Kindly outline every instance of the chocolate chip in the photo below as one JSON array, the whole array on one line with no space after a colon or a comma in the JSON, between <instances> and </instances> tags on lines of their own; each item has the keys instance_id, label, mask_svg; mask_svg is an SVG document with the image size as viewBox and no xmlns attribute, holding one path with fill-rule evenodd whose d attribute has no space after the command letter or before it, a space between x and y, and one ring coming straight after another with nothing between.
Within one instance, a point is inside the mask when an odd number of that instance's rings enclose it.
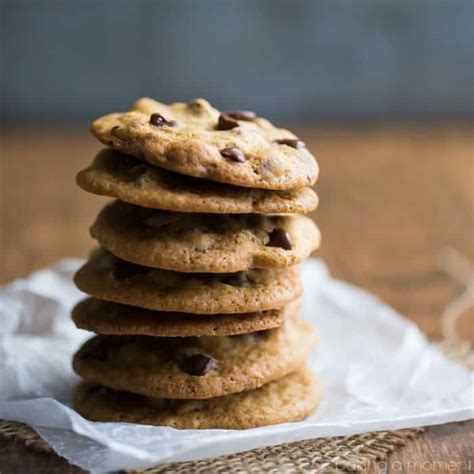
<instances>
[{"instance_id":1,"label":"chocolate chip","mask_svg":"<svg viewBox=\"0 0 474 474\"><path fill-rule=\"evenodd\" d=\"M236 120L247 121L251 121L255 119L256 118L256 114L254 112L246 110L234 110L236 111L231 111L221 112L224 114Z\"/></svg>"},{"instance_id":2,"label":"chocolate chip","mask_svg":"<svg viewBox=\"0 0 474 474\"><path fill-rule=\"evenodd\" d=\"M233 161L241 163L245 162L246 160L245 154L239 149L235 147L230 147L224 149L220 151L220 154L225 158L227 158Z\"/></svg>"},{"instance_id":3,"label":"chocolate chip","mask_svg":"<svg viewBox=\"0 0 474 474\"><path fill-rule=\"evenodd\" d=\"M79 359L81 360L88 359L92 359L98 361L103 361L107 360L108 356L107 351L102 347L98 345L92 345L84 348L79 354Z\"/></svg>"},{"instance_id":4,"label":"chocolate chip","mask_svg":"<svg viewBox=\"0 0 474 474\"><path fill-rule=\"evenodd\" d=\"M218 364L216 360L210 356L202 354L194 354L184 358L181 362L181 369L190 375L197 376L202 376L208 373L209 371L217 369Z\"/></svg>"},{"instance_id":5,"label":"chocolate chip","mask_svg":"<svg viewBox=\"0 0 474 474\"><path fill-rule=\"evenodd\" d=\"M130 262L122 261L118 261L113 263L112 270L113 275L116 280L121 281L128 279L136 275L146 274L152 270L149 268L134 264Z\"/></svg>"},{"instance_id":6,"label":"chocolate chip","mask_svg":"<svg viewBox=\"0 0 474 474\"><path fill-rule=\"evenodd\" d=\"M238 122L234 119L225 113L221 113L219 116L217 128L219 130L230 130L234 128L239 126Z\"/></svg>"},{"instance_id":7,"label":"chocolate chip","mask_svg":"<svg viewBox=\"0 0 474 474\"><path fill-rule=\"evenodd\" d=\"M241 272L234 274L224 278L222 281L222 283L237 287L248 286L252 283L251 282L248 277L246 273L247 272Z\"/></svg>"},{"instance_id":8,"label":"chocolate chip","mask_svg":"<svg viewBox=\"0 0 474 474\"><path fill-rule=\"evenodd\" d=\"M172 127L177 125L177 122L173 120L168 121L165 117L158 113L153 113L150 117L149 123L155 126L170 126Z\"/></svg>"},{"instance_id":9,"label":"chocolate chip","mask_svg":"<svg viewBox=\"0 0 474 474\"><path fill-rule=\"evenodd\" d=\"M305 143L302 141L298 139L277 139L279 140L274 140L275 143L289 146L296 149L300 149L305 147Z\"/></svg>"},{"instance_id":10,"label":"chocolate chip","mask_svg":"<svg viewBox=\"0 0 474 474\"><path fill-rule=\"evenodd\" d=\"M273 229L269 235L269 240L265 246L278 247L288 250L291 250L292 248L290 237L288 233L284 229L276 227L278 228Z\"/></svg>"}]
</instances>

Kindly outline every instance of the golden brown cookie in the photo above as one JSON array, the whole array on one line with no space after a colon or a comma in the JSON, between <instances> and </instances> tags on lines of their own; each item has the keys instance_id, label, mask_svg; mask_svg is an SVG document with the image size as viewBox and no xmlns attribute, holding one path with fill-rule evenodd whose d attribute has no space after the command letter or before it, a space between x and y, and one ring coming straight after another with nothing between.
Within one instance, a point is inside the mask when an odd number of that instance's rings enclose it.
<instances>
[{"instance_id":1,"label":"golden brown cookie","mask_svg":"<svg viewBox=\"0 0 474 474\"><path fill-rule=\"evenodd\" d=\"M90 129L101 142L114 149L145 160L154 165L183 174L245 187L279 190L297 188L313 184L318 177L318 167L314 158L301 141L287 130L276 128L267 120L242 111L220 112L203 99L195 99L188 103L163 104L150 99L141 99L135 103L131 112L108 114L96 120Z\"/></svg>"},{"instance_id":2,"label":"golden brown cookie","mask_svg":"<svg viewBox=\"0 0 474 474\"><path fill-rule=\"evenodd\" d=\"M301 295L302 288L297 267L271 270L252 270L231 274L214 274L204 273L186 274L140 266L123 261L100 248L91 254L89 261L76 273L74 280L79 289L90 295L100 299L154 310L203 314L258 312L281 308Z\"/></svg>"},{"instance_id":3,"label":"golden brown cookie","mask_svg":"<svg viewBox=\"0 0 474 474\"><path fill-rule=\"evenodd\" d=\"M230 313L248 313L281 308L301 295L302 289L298 270L294 267L272 270L253 270L231 274L205 273L181 273L144 267L122 260L101 249L92 253L88 262L76 273L74 280L79 289L90 295L100 299L160 311L205 314Z\"/></svg>"},{"instance_id":4,"label":"golden brown cookie","mask_svg":"<svg viewBox=\"0 0 474 474\"><path fill-rule=\"evenodd\" d=\"M139 206L181 212L222 213L227 214L244 213L271 214L304 214L316 209L318 202L318 197L310 187L279 191L244 188L174 173L110 149L105 149L100 152L90 166L79 173L76 180L80 187L91 193L112 197Z\"/></svg>"},{"instance_id":5,"label":"golden brown cookie","mask_svg":"<svg viewBox=\"0 0 474 474\"><path fill-rule=\"evenodd\" d=\"M283 377L303 365L316 343L316 334L309 322L295 316L288 319L280 328L235 336L219 336L180 338L173 338L138 336L96 336L85 343L74 356L73 365L75 372L87 381L97 383L113 389L122 390L154 397L193 399L210 398L257 388L273 380Z\"/></svg>"},{"instance_id":6,"label":"golden brown cookie","mask_svg":"<svg viewBox=\"0 0 474 474\"><path fill-rule=\"evenodd\" d=\"M111 335L137 335L178 337L201 336L222 336L242 334L275 328L281 326L285 320L296 314L300 302L296 300L278 310L249 313L233 314L200 315L185 313L170 313L151 310L99 300L95 298L89 298L77 304L72 313L72 318L77 327L100 334Z\"/></svg>"},{"instance_id":7,"label":"golden brown cookie","mask_svg":"<svg viewBox=\"0 0 474 474\"><path fill-rule=\"evenodd\" d=\"M298 264L306 258L320 245L320 231L308 216L269 216L250 214L227 215L178 213L143 208L118 201L104 207L91 228L91 234L101 246L120 258L140 265L182 272L196 272L229 273L247 270L254 268L282 268Z\"/></svg>"},{"instance_id":8,"label":"golden brown cookie","mask_svg":"<svg viewBox=\"0 0 474 474\"><path fill-rule=\"evenodd\" d=\"M285 377L265 385L258 389L205 400L178 400L160 399L109 389L90 383L81 383L76 389L74 395L74 408L85 417L95 421L110 422L124 422L173 427L180 429L243 429L301 420L313 412L320 403L323 392L321 380L307 369L301 369Z\"/></svg>"}]
</instances>

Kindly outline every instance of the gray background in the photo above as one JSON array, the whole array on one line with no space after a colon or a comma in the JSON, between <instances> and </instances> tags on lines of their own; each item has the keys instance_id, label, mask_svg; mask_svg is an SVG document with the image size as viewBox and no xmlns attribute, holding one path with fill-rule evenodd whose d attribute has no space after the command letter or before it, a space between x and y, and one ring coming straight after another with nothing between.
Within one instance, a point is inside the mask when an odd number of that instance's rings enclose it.
<instances>
[{"instance_id":1,"label":"gray background","mask_svg":"<svg viewBox=\"0 0 474 474\"><path fill-rule=\"evenodd\" d=\"M104 112L124 109L138 96L151 96L164 101L183 100L203 95L222 108L249 108L282 121L304 119L327 120L466 117L471 115L473 92L473 2L469 0L180 0L135 1L1 0L1 65L2 120L7 125L29 124L42 125L84 122Z\"/></svg>"}]
</instances>

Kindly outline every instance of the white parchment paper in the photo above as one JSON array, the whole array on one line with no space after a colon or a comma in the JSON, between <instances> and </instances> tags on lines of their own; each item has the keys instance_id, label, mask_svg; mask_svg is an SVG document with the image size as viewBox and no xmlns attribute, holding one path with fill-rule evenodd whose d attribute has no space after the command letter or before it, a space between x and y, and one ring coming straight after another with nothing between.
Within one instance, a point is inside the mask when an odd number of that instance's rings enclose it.
<instances>
[{"instance_id":1,"label":"white parchment paper","mask_svg":"<svg viewBox=\"0 0 474 474\"><path fill-rule=\"evenodd\" d=\"M325 381L325 397L319 410L304 421L242 431L232 430L180 430L123 423L96 423L87 421L70 408L70 389L79 380L72 372L70 362L73 352L90 334L76 329L69 318L70 309L82 296L71 282L71 276L81 262L77 260L63 260L54 266L34 273L29 278L18 280L0 289L0 418L27 422L63 457L85 469L98 472L151 466L161 462L195 460L293 441L321 437L354 434L369 431L412 427L471 419L474 414L474 375L458 364L447 359L435 346L431 345L414 325L365 291L330 277L323 263L317 260L309 260L303 267L305 289L303 316L311 320L320 329L321 343L309 362L313 369L321 374Z\"/></svg>"}]
</instances>

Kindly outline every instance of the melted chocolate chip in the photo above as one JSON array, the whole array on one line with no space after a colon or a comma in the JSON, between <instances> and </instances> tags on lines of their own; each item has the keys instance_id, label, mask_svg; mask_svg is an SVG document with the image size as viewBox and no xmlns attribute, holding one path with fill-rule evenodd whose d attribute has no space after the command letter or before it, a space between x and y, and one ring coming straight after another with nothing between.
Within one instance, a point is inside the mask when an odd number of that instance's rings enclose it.
<instances>
[{"instance_id":1,"label":"melted chocolate chip","mask_svg":"<svg viewBox=\"0 0 474 474\"><path fill-rule=\"evenodd\" d=\"M85 348L80 352L79 356L79 360L90 359L98 361L103 361L107 360L108 356L107 351L102 347L98 345L92 345Z\"/></svg>"},{"instance_id":2,"label":"melted chocolate chip","mask_svg":"<svg viewBox=\"0 0 474 474\"><path fill-rule=\"evenodd\" d=\"M236 120L247 121L251 121L255 119L256 118L256 114L254 112L246 110L237 110L233 111L229 111L223 112L221 113L224 114L231 118Z\"/></svg>"},{"instance_id":3,"label":"melted chocolate chip","mask_svg":"<svg viewBox=\"0 0 474 474\"><path fill-rule=\"evenodd\" d=\"M276 227L278 228L273 229L269 235L269 240L266 246L277 247L282 248L286 250L291 250L292 248L290 237L288 233L284 229Z\"/></svg>"},{"instance_id":4,"label":"melted chocolate chip","mask_svg":"<svg viewBox=\"0 0 474 474\"><path fill-rule=\"evenodd\" d=\"M193 355L185 357L181 362L180 366L182 370L190 375L197 376L203 376L209 372L209 371L217 369L218 364L216 360L210 356L202 354L193 354Z\"/></svg>"},{"instance_id":5,"label":"melted chocolate chip","mask_svg":"<svg viewBox=\"0 0 474 474\"><path fill-rule=\"evenodd\" d=\"M298 139L277 139L279 140L274 140L275 143L289 146L296 149L300 149L305 147L305 143L302 141Z\"/></svg>"},{"instance_id":6,"label":"melted chocolate chip","mask_svg":"<svg viewBox=\"0 0 474 474\"><path fill-rule=\"evenodd\" d=\"M158 113L153 113L150 117L149 123L152 125L157 126L170 126L172 127L177 125L177 122L173 120L167 120L165 117Z\"/></svg>"},{"instance_id":7,"label":"melted chocolate chip","mask_svg":"<svg viewBox=\"0 0 474 474\"><path fill-rule=\"evenodd\" d=\"M242 163L246 161L246 159L245 154L238 148L234 147L230 147L224 149L220 151L220 153L224 158L228 158L232 161Z\"/></svg>"},{"instance_id":8,"label":"melted chocolate chip","mask_svg":"<svg viewBox=\"0 0 474 474\"><path fill-rule=\"evenodd\" d=\"M219 116L217 128L219 130L229 130L239 126L238 122L234 119L225 113L221 113Z\"/></svg>"},{"instance_id":9,"label":"melted chocolate chip","mask_svg":"<svg viewBox=\"0 0 474 474\"><path fill-rule=\"evenodd\" d=\"M136 275L140 275L145 274L151 271L151 268L145 267L128 262L124 261L118 261L113 263L112 271L113 275L116 280L121 281L131 278Z\"/></svg>"},{"instance_id":10,"label":"melted chocolate chip","mask_svg":"<svg viewBox=\"0 0 474 474\"><path fill-rule=\"evenodd\" d=\"M251 282L248 277L246 273L247 272L240 272L233 275L226 277L222 280L221 279L222 283L237 287L248 286L252 283Z\"/></svg>"}]
</instances>

